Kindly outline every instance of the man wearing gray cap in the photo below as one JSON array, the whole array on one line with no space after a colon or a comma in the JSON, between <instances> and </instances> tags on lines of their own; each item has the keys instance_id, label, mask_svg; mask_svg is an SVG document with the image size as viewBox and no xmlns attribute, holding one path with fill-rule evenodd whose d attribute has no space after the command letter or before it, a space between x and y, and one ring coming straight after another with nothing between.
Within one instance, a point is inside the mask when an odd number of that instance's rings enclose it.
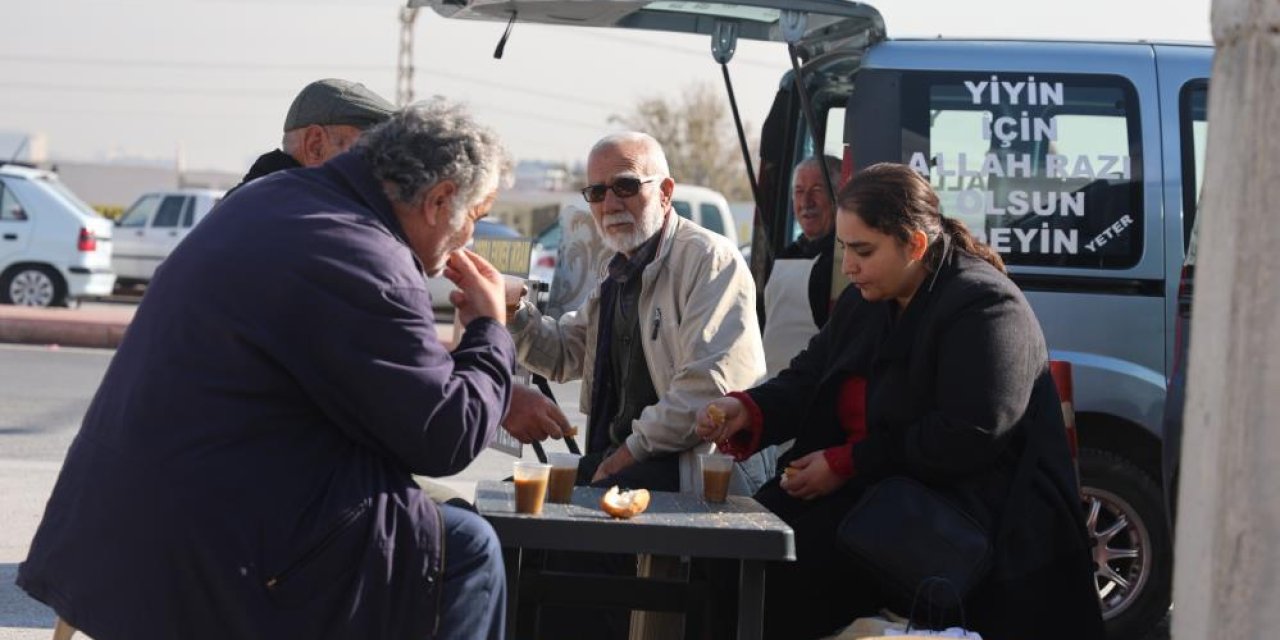
<instances>
[{"instance_id":1,"label":"man wearing gray cap","mask_svg":"<svg viewBox=\"0 0 1280 640\"><path fill-rule=\"evenodd\" d=\"M282 147L260 156L235 189L255 179L280 170L320 165L351 147L366 129L387 120L396 107L361 84L346 80L329 78L310 83L299 93L290 106L285 120Z\"/></svg>"}]
</instances>

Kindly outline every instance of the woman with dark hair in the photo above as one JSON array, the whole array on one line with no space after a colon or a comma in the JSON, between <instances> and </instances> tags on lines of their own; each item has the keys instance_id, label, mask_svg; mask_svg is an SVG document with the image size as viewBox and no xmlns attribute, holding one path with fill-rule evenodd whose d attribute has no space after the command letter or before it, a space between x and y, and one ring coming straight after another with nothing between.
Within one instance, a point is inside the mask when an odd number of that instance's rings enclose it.
<instances>
[{"instance_id":1,"label":"woman with dark hair","mask_svg":"<svg viewBox=\"0 0 1280 640\"><path fill-rule=\"evenodd\" d=\"M797 562L770 565L767 576L766 637L799 638L827 635L859 616L872 615L890 603L873 574L852 560L837 544L836 527L870 486L890 476L907 476L943 494L986 529L994 547L990 572L963 598L964 621L987 640L1087 640L1104 637L1087 541L1059 400L1048 369L1047 347L1034 314L993 250L975 240L961 223L941 215L938 198L926 179L905 165L877 164L857 173L839 192L835 254L853 285L842 294L824 328L781 374L762 385L712 402L723 416L712 421L705 407L698 415L698 434L735 456L746 457L761 447L795 438L795 444L779 461L780 474L755 495L795 530Z\"/></svg>"}]
</instances>

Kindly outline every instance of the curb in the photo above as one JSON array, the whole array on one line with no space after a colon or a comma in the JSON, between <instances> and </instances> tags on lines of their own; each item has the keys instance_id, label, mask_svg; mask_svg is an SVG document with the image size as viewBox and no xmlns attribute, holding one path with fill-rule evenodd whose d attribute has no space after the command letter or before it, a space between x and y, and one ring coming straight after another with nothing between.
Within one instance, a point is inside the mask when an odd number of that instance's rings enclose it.
<instances>
[{"instance_id":1,"label":"curb","mask_svg":"<svg viewBox=\"0 0 1280 640\"><path fill-rule=\"evenodd\" d=\"M81 317L75 310L43 310L9 307L0 312L0 342L113 349L118 347L129 324L128 319L112 319Z\"/></svg>"}]
</instances>

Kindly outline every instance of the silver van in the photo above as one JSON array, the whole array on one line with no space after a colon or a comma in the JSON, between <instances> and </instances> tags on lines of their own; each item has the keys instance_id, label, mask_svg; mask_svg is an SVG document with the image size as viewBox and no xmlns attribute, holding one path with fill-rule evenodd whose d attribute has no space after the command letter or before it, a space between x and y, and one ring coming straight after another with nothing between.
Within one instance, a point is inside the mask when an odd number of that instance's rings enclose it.
<instances>
[{"instance_id":1,"label":"silver van","mask_svg":"<svg viewBox=\"0 0 1280 640\"><path fill-rule=\"evenodd\" d=\"M796 236L789 181L792 166L815 152L844 157L843 175L826 177L831 191L856 170L880 161L905 162L929 177L942 198L946 214L959 219L1000 252L1036 310L1055 359L1072 362L1084 503L1095 548L1097 586L1111 638L1141 638L1169 611L1173 558L1160 489L1161 429L1167 377L1172 367L1179 273L1195 213L1203 162L1207 86L1213 51L1208 45L1039 41L891 40L874 6L840 0L745 0L716 2L503 0L411 0L447 17L668 31L710 36L712 57L728 71L737 39L775 41L792 62L761 132L759 155L749 173L755 181L758 212L752 239L752 269L758 278L767 272L769 259ZM837 272L832 296L845 285Z\"/></svg>"}]
</instances>

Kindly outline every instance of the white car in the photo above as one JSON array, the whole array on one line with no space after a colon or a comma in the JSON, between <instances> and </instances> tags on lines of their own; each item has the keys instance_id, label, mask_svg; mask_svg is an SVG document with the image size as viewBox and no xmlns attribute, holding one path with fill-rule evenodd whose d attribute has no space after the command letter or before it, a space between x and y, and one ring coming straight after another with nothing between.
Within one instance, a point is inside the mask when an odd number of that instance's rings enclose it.
<instances>
[{"instance_id":1,"label":"white car","mask_svg":"<svg viewBox=\"0 0 1280 640\"><path fill-rule=\"evenodd\" d=\"M145 284L151 280L157 267L189 232L223 197L224 191L208 189L180 189L142 194L123 214L117 224L113 265L121 285Z\"/></svg>"},{"instance_id":2,"label":"white car","mask_svg":"<svg viewBox=\"0 0 1280 640\"><path fill-rule=\"evenodd\" d=\"M558 251L561 241L562 233L559 220L555 220L545 229L534 238L531 253L531 260L529 278L549 285L553 281L558 257Z\"/></svg>"},{"instance_id":3,"label":"white car","mask_svg":"<svg viewBox=\"0 0 1280 640\"><path fill-rule=\"evenodd\" d=\"M111 270L112 224L82 201L60 181L54 173L13 164L0 164L0 302L28 306L66 306L84 297L110 295L116 276Z\"/></svg>"}]
</instances>

